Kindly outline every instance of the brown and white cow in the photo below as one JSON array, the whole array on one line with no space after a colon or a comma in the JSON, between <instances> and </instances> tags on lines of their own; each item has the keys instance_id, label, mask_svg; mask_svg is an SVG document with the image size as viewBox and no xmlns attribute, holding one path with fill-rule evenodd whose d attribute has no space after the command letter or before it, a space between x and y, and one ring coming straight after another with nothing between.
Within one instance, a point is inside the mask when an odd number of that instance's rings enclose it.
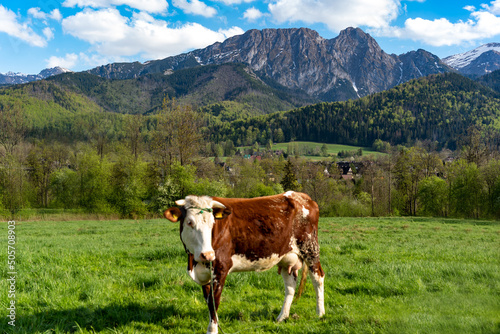
<instances>
[{"instance_id":1,"label":"brown and white cow","mask_svg":"<svg viewBox=\"0 0 500 334\"><path fill-rule=\"evenodd\" d=\"M227 275L232 272L268 270L277 264L285 285L285 300L277 320L279 322L288 318L295 290L298 271L304 263L308 266L310 275L316 292L317 302L317 313L320 317L325 314L324 301L324 274L319 260L318 227L319 210L317 204L306 194L290 191L283 194L250 199L236 199L201 196L188 196L184 199L176 201L177 206L164 211L164 216L172 222L180 222L180 236L188 256L188 273L195 282L201 285L210 313L210 321L207 333L218 333L218 320L216 314ZM213 294L211 290L211 277L209 262L213 263Z\"/></svg>"}]
</instances>

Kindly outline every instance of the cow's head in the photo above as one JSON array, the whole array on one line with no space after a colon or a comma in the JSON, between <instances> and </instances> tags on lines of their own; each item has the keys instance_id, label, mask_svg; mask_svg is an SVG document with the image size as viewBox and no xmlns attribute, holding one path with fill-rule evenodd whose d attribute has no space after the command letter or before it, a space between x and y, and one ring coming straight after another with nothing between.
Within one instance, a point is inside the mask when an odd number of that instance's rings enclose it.
<instances>
[{"instance_id":1,"label":"cow's head","mask_svg":"<svg viewBox=\"0 0 500 334\"><path fill-rule=\"evenodd\" d=\"M215 260L215 252L212 246L212 230L217 219L221 219L229 213L228 209L221 203L207 196L189 196L175 202L180 207L174 207L167 209L164 213L165 218L173 222L180 222L180 233L181 239L187 251L193 254L196 262L207 262Z\"/></svg>"}]
</instances>

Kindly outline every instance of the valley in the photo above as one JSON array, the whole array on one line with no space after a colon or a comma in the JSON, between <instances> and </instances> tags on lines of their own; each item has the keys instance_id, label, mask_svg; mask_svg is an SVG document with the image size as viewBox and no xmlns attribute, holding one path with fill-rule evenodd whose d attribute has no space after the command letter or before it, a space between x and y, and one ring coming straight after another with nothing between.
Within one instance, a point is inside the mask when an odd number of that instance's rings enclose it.
<instances>
[{"instance_id":1,"label":"valley","mask_svg":"<svg viewBox=\"0 0 500 334\"><path fill-rule=\"evenodd\" d=\"M187 194L209 193L221 196L250 197L269 195L292 189L308 192L319 203L322 215L332 216L427 215L485 218L499 217L498 202L500 135L499 70L481 76L467 77L422 49L399 56L385 54L373 38L359 29L349 28L329 41L309 29L277 29L253 30L204 49L148 63L116 63L77 73L67 72L27 83L5 86L0 89L0 155L0 214L6 217L35 209L129 217L157 216L164 206ZM462 184L466 174L476 181ZM443 197L437 206L429 198ZM447 195L441 191L446 187L454 190ZM479 197L463 197L472 191ZM342 176L351 168L352 176Z\"/></svg>"}]
</instances>

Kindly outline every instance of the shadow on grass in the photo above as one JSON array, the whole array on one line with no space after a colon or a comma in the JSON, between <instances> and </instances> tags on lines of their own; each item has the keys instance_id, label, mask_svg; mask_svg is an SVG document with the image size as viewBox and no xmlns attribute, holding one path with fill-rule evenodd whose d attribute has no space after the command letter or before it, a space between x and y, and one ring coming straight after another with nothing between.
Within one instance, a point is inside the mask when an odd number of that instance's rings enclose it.
<instances>
[{"instance_id":1,"label":"shadow on grass","mask_svg":"<svg viewBox=\"0 0 500 334\"><path fill-rule=\"evenodd\" d=\"M15 332L19 333L50 332L55 330L66 332L74 332L79 330L79 328L97 332L115 328L132 323L154 324L167 329L176 325L168 322L167 318L178 317L184 318L191 316L187 314L180 314L174 305L165 306L144 306L137 303L131 303L124 305L117 305L115 304L103 307L89 308L83 307L65 310L50 310L27 316L19 315L16 324Z\"/></svg>"}]
</instances>

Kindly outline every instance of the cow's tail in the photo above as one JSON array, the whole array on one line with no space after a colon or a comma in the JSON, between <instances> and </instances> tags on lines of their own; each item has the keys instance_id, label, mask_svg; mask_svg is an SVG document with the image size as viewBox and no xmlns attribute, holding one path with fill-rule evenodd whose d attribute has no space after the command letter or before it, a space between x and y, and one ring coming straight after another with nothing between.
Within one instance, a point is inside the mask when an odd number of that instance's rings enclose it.
<instances>
[{"instance_id":1,"label":"cow's tail","mask_svg":"<svg viewBox=\"0 0 500 334\"><path fill-rule=\"evenodd\" d=\"M307 277L308 269L308 265L304 265L302 271L301 278L299 286L298 291L295 298L296 300L300 298L304 291Z\"/></svg>"}]
</instances>

